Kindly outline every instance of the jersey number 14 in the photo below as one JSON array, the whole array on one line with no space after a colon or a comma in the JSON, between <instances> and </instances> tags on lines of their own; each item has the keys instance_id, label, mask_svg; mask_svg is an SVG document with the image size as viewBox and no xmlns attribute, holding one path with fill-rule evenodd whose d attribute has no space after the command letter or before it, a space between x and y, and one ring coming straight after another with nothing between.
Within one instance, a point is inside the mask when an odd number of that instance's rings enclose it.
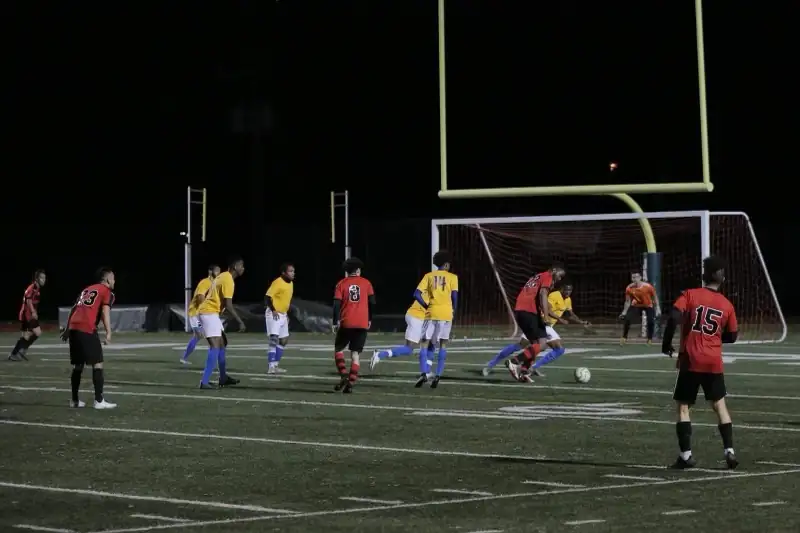
<instances>
[{"instance_id":1,"label":"jersey number 14","mask_svg":"<svg viewBox=\"0 0 800 533\"><path fill-rule=\"evenodd\" d=\"M446 280L445 276L434 276L433 279L433 289L436 290L444 290L446 287Z\"/></svg>"}]
</instances>

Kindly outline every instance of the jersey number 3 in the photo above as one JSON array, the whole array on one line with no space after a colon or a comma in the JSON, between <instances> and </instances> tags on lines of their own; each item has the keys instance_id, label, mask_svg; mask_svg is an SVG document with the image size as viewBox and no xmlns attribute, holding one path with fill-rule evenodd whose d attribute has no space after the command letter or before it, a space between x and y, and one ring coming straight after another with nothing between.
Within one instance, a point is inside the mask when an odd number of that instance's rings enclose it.
<instances>
[{"instance_id":1,"label":"jersey number 3","mask_svg":"<svg viewBox=\"0 0 800 533\"><path fill-rule=\"evenodd\" d=\"M89 307L93 306L99 293L95 290L84 290L81 294L78 300L78 305L81 305Z\"/></svg>"},{"instance_id":2,"label":"jersey number 3","mask_svg":"<svg viewBox=\"0 0 800 533\"><path fill-rule=\"evenodd\" d=\"M722 311L714 308L703 306L698 306L695 311L696 317L691 330L708 335L715 335L719 331L720 325L720 319L723 315Z\"/></svg>"}]
</instances>

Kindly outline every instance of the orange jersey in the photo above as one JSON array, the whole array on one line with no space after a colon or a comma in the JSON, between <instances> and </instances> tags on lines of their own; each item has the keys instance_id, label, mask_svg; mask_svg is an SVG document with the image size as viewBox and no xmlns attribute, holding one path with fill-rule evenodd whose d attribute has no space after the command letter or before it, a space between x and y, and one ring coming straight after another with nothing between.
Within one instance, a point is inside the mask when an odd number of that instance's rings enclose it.
<instances>
[{"instance_id":1,"label":"orange jersey","mask_svg":"<svg viewBox=\"0 0 800 533\"><path fill-rule=\"evenodd\" d=\"M653 302L656 297L656 295L654 287L648 283L642 282L638 287L633 282L627 287L625 292L626 298L630 298L632 307L653 307Z\"/></svg>"},{"instance_id":2,"label":"orange jersey","mask_svg":"<svg viewBox=\"0 0 800 533\"><path fill-rule=\"evenodd\" d=\"M374 296L374 290L370 281L360 276L348 276L339 281L336 286L334 296L334 300L341 300L341 309L340 324L342 328L359 329L368 329L370 320L369 317L369 298Z\"/></svg>"},{"instance_id":3,"label":"orange jersey","mask_svg":"<svg viewBox=\"0 0 800 533\"><path fill-rule=\"evenodd\" d=\"M706 288L697 288L684 291L674 304L674 308L682 313L681 336L679 355L679 363L688 363L688 369L695 372L722 373L723 368L722 355L722 333L726 331L732 333L738 331L738 325L734 307L728 299L717 291Z\"/></svg>"}]
</instances>

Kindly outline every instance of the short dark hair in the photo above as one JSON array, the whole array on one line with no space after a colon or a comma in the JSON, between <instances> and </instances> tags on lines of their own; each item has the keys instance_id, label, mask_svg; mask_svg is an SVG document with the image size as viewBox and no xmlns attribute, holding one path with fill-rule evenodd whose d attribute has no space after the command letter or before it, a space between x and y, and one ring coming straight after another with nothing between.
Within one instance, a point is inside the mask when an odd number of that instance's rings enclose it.
<instances>
[{"instance_id":1,"label":"short dark hair","mask_svg":"<svg viewBox=\"0 0 800 533\"><path fill-rule=\"evenodd\" d=\"M243 262L243 260L241 256L233 255L235 256L231 256L228 260L228 268L233 268L238 263Z\"/></svg>"},{"instance_id":2,"label":"short dark hair","mask_svg":"<svg viewBox=\"0 0 800 533\"><path fill-rule=\"evenodd\" d=\"M287 272L289 267L293 267L295 265L291 262L285 262L281 264L280 269L280 273L284 273Z\"/></svg>"},{"instance_id":3,"label":"short dark hair","mask_svg":"<svg viewBox=\"0 0 800 533\"><path fill-rule=\"evenodd\" d=\"M452 258L450 252L443 250L439 250L434 254L432 263L438 268L441 268L444 264L452 262Z\"/></svg>"},{"instance_id":4,"label":"short dark hair","mask_svg":"<svg viewBox=\"0 0 800 533\"><path fill-rule=\"evenodd\" d=\"M95 276L97 281L99 282L103 281L107 274L112 273L113 273L113 269L109 267L100 267L96 272Z\"/></svg>"},{"instance_id":5,"label":"short dark hair","mask_svg":"<svg viewBox=\"0 0 800 533\"><path fill-rule=\"evenodd\" d=\"M552 262L550 269L553 270L559 269L561 270L565 270L565 268L563 264L559 262L554 262L553 264Z\"/></svg>"},{"instance_id":6,"label":"short dark hair","mask_svg":"<svg viewBox=\"0 0 800 533\"><path fill-rule=\"evenodd\" d=\"M710 283L716 281L715 278L716 273L725 269L725 262L720 256L713 256L706 257L703 261L703 281L706 283Z\"/></svg>"},{"instance_id":7,"label":"short dark hair","mask_svg":"<svg viewBox=\"0 0 800 533\"><path fill-rule=\"evenodd\" d=\"M43 269L36 269L33 275L33 281L34 281L42 274L46 274L45 270Z\"/></svg>"},{"instance_id":8,"label":"short dark hair","mask_svg":"<svg viewBox=\"0 0 800 533\"><path fill-rule=\"evenodd\" d=\"M343 270L348 274L353 274L359 269L363 269L364 265L363 261L356 257L351 257L344 261L342 265Z\"/></svg>"},{"instance_id":9,"label":"short dark hair","mask_svg":"<svg viewBox=\"0 0 800 533\"><path fill-rule=\"evenodd\" d=\"M212 271L217 268L219 268L219 265L215 264L211 264L208 266L208 270Z\"/></svg>"}]
</instances>

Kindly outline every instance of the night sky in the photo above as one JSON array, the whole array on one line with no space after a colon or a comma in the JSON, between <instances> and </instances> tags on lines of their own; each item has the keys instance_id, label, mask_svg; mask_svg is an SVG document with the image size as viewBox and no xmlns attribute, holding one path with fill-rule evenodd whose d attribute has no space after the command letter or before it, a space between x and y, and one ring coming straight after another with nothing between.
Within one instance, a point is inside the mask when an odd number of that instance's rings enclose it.
<instances>
[{"instance_id":1,"label":"night sky","mask_svg":"<svg viewBox=\"0 0 800 533\"><path fill-rule=\"evenodd\" d=\"M339 271L343 243L330 244L329 194L332 189L351 191L352 246L375 283L382 312L403 312L414 284L429 265L431 217L625 212L625 205L608 198L533 198L459 201L438 199L439 165L436 0L328 1L264 1L74 3L20 2L3 17L7 44L5 129L9 132L3 159L6 277L0 296L3 320L12 320L34 268L46 268L50 279L42 299L42 317L55 318L55 307L69 305L99 265L112 265L118 273L117 302L133 304L182 301L186 185L209 188L209 242L195 245L194 278L202 277L206 264L240 253L248 270L237 285L237 300L258 301L283 260L297 262L296 296L328 302ZM449 176L451 188L607 183L609 160L621 163L616 182L700 181L701 174L693 0L527 2L504 0L450 0L447 7ZM712 194L636 196L646 210L741 210L749 212L786 313L797 312L797 286L790 284L795 223L790 217L797 134L793 45L800 8L795 1L756 2L707 0L704 10L712 176L716 189Z\"/></svg>"}]
</instances>

